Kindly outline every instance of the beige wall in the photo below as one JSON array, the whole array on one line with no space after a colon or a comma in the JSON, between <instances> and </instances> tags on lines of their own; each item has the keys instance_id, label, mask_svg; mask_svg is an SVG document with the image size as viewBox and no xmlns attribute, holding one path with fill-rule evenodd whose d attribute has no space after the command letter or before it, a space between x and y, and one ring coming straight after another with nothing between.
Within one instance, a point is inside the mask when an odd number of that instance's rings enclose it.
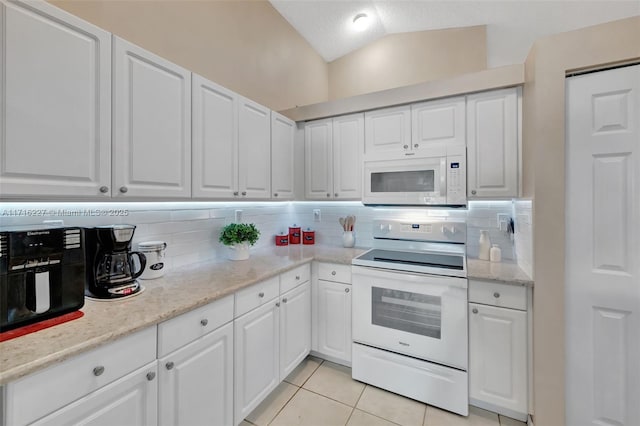
<instances>
[{"instance_id":1,"label":"beige wall","mask_svg":"<svg viewBox=\"0 0 640 426\"><path fill-rule=\"evenodd\" d=\"M388 35L360 49L329 63L329 99L331 100L434 80L486 69L486 26L481 26L461 28L414 32Z\"/></svg>"},{"instance_id":2,"label":"beige wall","mask_svg":"<svg viewBox=\"0 0 640 426\"><path fill-rule=\"evenodd\" d=\"M565 349L564 320L565 206L564 202L565 160L565 73L569 70L601 66L618 62L640 59L640 16L548 37L536 42L525 64L525 76L523 112L524 116L523 131L525 162L525 187L528 195L534 194L534 273L535 279L534 302L534 378L535 424L543 426L563 425L565 417L564 390L564 361Z\"/></svg>"},{"instance_id":3,"label":"beige wall","mask_svg":"<svg viewBox=\"0 0 640 426\"><path fill-rule=\"evenodd\" d=\"M328 94L328 70L326 62L311 47L266 0L166 0L162 1L122 0L48 0L53 4L98 26L275 110L285 109L300 105L326 101Z\"/></svg>"}]
</instances>

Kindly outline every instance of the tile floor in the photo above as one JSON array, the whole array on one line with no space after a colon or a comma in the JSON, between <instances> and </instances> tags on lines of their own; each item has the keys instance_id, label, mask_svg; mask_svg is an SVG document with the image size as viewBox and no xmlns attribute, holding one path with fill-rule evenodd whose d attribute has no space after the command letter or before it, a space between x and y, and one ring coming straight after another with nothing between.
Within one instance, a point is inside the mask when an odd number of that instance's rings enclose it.
<instances>
[{"instance_id":1,"label":"tile floor","mask_svg":"<svg viewBox=\"0 0 640 426\"><path fill-rule=\"evenodd\" d=\"M395 425L414 426L524 426L524 423L491 412L471 407L469 417L460 416L353 380L349 368L310 356L304 361L242 422L241 426L258 425L288 426L292 425L307 426L391 426Z\"/></svg>"}]
</instances>

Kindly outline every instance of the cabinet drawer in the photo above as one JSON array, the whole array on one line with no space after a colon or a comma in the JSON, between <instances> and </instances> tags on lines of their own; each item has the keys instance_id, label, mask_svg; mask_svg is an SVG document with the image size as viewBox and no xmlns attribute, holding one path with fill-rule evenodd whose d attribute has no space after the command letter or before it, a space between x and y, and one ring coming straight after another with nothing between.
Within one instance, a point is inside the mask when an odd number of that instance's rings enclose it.
<instances>
[{"instance_id":1,"label":"cabinet drawer","mask_svg":"<svg viewBox=\"0 0 640 426\"><path fill-rule=\"evenodd\" d=\"M6 418L12 420L7 424L18 425L29 423L70 403L116 380L156 359L156 327L153 326L110 343L10 383L6 386Z\"/></svg>"},{"instance_id":2,"label":"cabinet drawer","mask_svg":"<svg viewBox=\"0 0 640 426\"><path fill-rule=\"evenodd\" d=\"M469 302L477 303L501 307L523 310L527 310L526 287L485 281L469 280Z\"/></svg>"},{"instance_id":3,"label":"cabinet drawer","mask_svg":"<svg viewBox=\"0 0 640 426\"><path fill-rule=\"evenodd\" d=\"M280 277L280 295L296 287L300 284L304 282L309 281L310 277L310 264L305 264L294 269L281 274Z\"/></svg>"},{"instance_id":4,"label":"cabinet drawer","mask_svg":"<svg viewBox=\"0 0 640 426\"><path fill-rule=\"evenodd\" d=\"M235 293L235 318L242 315L272 299L279 296L279 276L274 277L255 284L245 289L239 291Z\"/></svg>"},{"instance_id":5,"label":"cabinet drawer","mask_svg":"<svg viewBox=\"0 0 640 426\"><path fill-rule=\"evenodd\" d=\"M183 346L218 328L222 325L233 320L234 306L234 296L230 295L221 299L162 323L158 327L158 357L162 357Z\"/></svg>"},{"instance_id":6,"label":"cabinet drawer","mask_svg":"<svg viewBox=\"0 0 640 426\"><path fill-rule=\"evenodd\" d=\"M318 278L322 280L351 284L351 266L349 265L334 264L328 263L318 263Z\"/></svg>"}]
</instances>

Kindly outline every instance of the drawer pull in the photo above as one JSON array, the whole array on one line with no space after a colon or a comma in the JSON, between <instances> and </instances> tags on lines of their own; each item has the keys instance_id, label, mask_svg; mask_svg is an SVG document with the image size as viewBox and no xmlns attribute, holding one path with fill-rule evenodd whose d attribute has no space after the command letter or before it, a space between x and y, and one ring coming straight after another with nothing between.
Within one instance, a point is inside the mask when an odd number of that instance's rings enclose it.
<instances>
[{"instance_id":1,"label":"drawer pull","mask_svg":"<svg viewBox=\"0 0 640 426\"><path fill-rule=\"evenodd\" d=\"M156 373L154 372L150 372L146 374L146 377L148 381L152 381L156 377Z\"/></svg>"},{"instance_id":2,"label":"drawer pull","mask_svg":"<svg viewBox=\"0 0 640 426\"><path fill-rule=\"evenodd\" d=\"M300 276L296 275L295 278L296 280L300 280Z\"/></svg>"},{"instance_id":3,"label":"drawer pull","mask_svg":"<svg viewBox=\"0 0 640 426\"><path fill-rule=\"evenodd\" d=\"M472 190L471 193L472 195L476 195L477 191L476 190Z\"/></svg>"},{"instance_id":4,"label":"drawer pull","mask_svg":"<svg viewBox=\"0 0 640 426\"><path fill-rule=\"evenodd\" d=\"M494 292L493 294L494 298L498 298L500 297L500 293L498 292Z\"/></svg>"},{"instance_id":5,"label":"drawer pull","mask_svg":"<svg viewBox=\"0 0 640 426\"><path fill-rule=\"evenodd\" d=\"M129 192L128 191L128 188L125 186L121 186L123 187L120 187L119 191L124 194L125 193Z\"/></svg>"},{"instance_id":6,"label":"drawer pull","mask_svg":"<svg viewBox=\"0 0 640 426\"><path fill-rule=\"evenodd\" d=\"M275 305L276 307L280 307L280 302L276 302Z\"/></svg>"},{"instance_id":7,"label":"drawer pull","mask_svg":"<svg viewBox=\"0 0 640 426\"><path fill-rule=\"evenodd\" d=\"M239 192L238 191L234 191L233 194L234 196L238 196L239 194Z\"/></svg>"},{"instance_id":8,"label":"drawer pull","mask_svg":"<svg viewBox=\"0 0 640 426\"><path fill-rule=\"evenodd\" d=\"M169 370L173 369L174 367L174 362L172 362L170 361L165 364L166 369Z\"/></svg>"},{"instance_id":9,"label":"drawer pull","mask_svg":"<svg viewBox=\"0 0 640 426\"><path fill-rule=\"evenodd\" d=\"M332 271L331 274L333 276L337 275L336 274L336 271Z\"/></svg>"},{"instance_id":10,"label":"drawer pull","mask_svg":"<svg viewBox=\"0 0 640 426\"><path fill-rule=\"evenodd\" d=\"M103 193L103 194L108 192L109 190L110 189L106 186L101 186L99 189L100 192Z\"/></svg>"},{"instance_id":11,"label":"drawer pull","mask_svg":"<svg viewBox=\"0 0 640 426\"><path fill-rule=\"evenodd\" d=\"M201 325L203 326L207 326L208 324L208 319L204 318L206 319L202 319L200 322Z\"/></svg>"},{"instance_id":12,"label":"drawer pull","mask_svg":"<svg viewBox=\"0 0 640 426\"><path fill-rule=\"evenodd\" d=\"M264 292L260 292L258 295L259 298L263 298L264 296Z\"/></svg>"},{"instance_id":13,"label":"drawer pull","mask_svg":"<svg viewBox=\"0 0 640 426\"><path fill-rule=\"evenodd\" d=\"M93 369L93 373L96 377L101 375L103 374L105 370L104 366L98 366Z\"/></svg>"},{"instance_id":14,"label":"drawer pull","mask_svg":"<svg viewBox=\"0 0 640 426\"><path fill-rule=\"evenodd\" d=\"M473 308L472 311L472 313L476 314L478 313L478 309L477 308Z\"/></svg>"},{"instance_id":15,"label":"drawer pull","mask_svg":"<svg viewBox=\"0 0 640 426\"><path fill-rule=\"evenodd\" d=\"M287 298L283 298L282 302L285 303L287 303L288 299Z\"/></svg>"},{"instance_id":16,"label":"drawer pull","mask_svg":"<svg viewBox=\"0 0 640 426\"><path fill-rule=\"evenodd\" d=\"M350 289L349 288L345 288L345 293L349 293L350 291Z\"/></svg>"}]
</instances>

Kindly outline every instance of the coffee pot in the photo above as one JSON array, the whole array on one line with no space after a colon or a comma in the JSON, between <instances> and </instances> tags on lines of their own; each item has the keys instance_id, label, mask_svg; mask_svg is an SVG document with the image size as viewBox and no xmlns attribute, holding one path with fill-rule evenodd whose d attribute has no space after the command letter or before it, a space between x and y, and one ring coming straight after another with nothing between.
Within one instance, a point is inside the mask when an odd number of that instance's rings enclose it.
<instances>
[{"instance_id":1,"label":"coffee pot","mask_svg":"<svg viewBox=\"0 0 640 426\"><path fill-rule=\"evenodd\" d=\"M132 295L139 292L141 288L137 280L144 270L146 265L146 258L143 253L130 251L132 238L136 227L132 225L111 225L92 228L93 232L95 248L92 265L87 284L86 295L90 297L105 299L112 299Z\"/></svg>"}]
</instances>

